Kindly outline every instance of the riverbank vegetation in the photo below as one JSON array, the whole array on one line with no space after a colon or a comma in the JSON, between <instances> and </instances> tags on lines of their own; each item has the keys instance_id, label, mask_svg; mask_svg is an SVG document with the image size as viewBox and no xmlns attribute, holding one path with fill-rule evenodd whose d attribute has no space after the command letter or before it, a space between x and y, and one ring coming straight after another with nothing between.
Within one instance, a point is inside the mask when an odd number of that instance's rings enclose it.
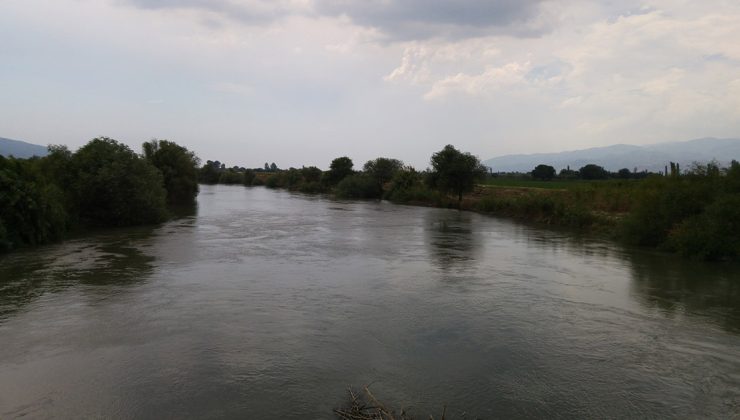
<instances>
[{"instance_id":1,"label":"riverbank vegetation","mask_svg":"<svg viewBox=\"0 0 740 420\"><path fill-rule=\"evenodd\" d=\"M211 170L210 180L221 179L223 183L266 186L308 193L330 193L340 198L361 199L385 199L397 203L462 209L544 224L569 227L605 235L635 245L655 247L689 257L711 260L740 258L740 165L734 161L729 168L721 168L715 163L701 164L683 171L678 164L672 163L659 173L626 169L610 172L597 165L589 164L577 169L565 168L558 172L551 165L538 165L529 173L495 173L482 166L478 158L448 145L431 156L429 169L418 171L396 159L381 157L367 162L358 171L349 157L334 158L326 172L313 167L270 170L227 168L219 163L201 168L201 174Z\"/></svg>"},{"instance_id":2,"label":"riverbank vegetation","mask_svg":"<svg viewBox=\"0 0 740 420\"><path fill-rule=\"evenodd\" d=\"M169 141L153 140L143 145L143 156L133 152L129 147L110 138L101 137L92 140L74 153L63 146L50 146L48 155L42 158L20 159L0 157L0 250L8 250L27 245L37 245L60 240L72 229L96 226L126 226L159 223L169 216L168 205L193 205L198 191L197 174L199 160L185 148Z\"/></svg>"},{"instance_id":3,"label":"riverbank vegetation","mask_svg":"<svg viewBox=\"0 0 740 420\"><path fill-rule=\"evenodd\" d=\"M637 245L655 247L690 257L712 260L740 258L740 164L735 161L726 169L714 163L695 165L685 171L672 162L661 174L627 169L611 172L591 163L573 171L568 167L557 173L553 167L543 164L524 174L488 172L478 158L449 145L430 157L430 168L420 172L397 159L381 157L368 161L358 170L349 156L341 156L331 161L326 172L314 166L282 170L274 163L259 168L229 167L218 161L208 161L198 169L198 158L185 148L167 140L153 140L143 144L143 154L138 154L119 142L105 137L92 140L74 153L63 146L50 146L48 157L26 159L0 158L0 249L6 250L25 245L36 245L59 240L72 229L91 226L127 226L160 222L168 218L170 206L193 205L198 191L198 182L281 188L307 193L331 193L340 198L359 199L385 199L397 203L462 209L596 232Z\"/></svg>"}]
</instances>

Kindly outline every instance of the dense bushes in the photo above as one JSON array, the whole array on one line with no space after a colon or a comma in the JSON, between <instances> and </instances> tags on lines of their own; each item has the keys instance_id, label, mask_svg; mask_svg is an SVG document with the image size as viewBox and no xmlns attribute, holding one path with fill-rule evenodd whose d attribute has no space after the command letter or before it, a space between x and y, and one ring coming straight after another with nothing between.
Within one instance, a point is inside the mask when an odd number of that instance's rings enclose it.
<instances>
[{"instance_id":1,"label":"dense bushes","mask_svg":"<svg viewBox=\"0 0 740 420\"><path fill-rule=\"evenodd\" d=\"M642 183L635 198L635 207L623 224L623 234L628 241L642 245L656 246L686 255L709 259L717 259L740 256L740 164L734 161L732 166L723 174L715 164L696 167L686 175L681 176L652 178Z\"/></svg>"},{"instance_id":2,"label":"dense bushes","mask_svg":"<svg viewBox=\"0 0 740 420\"><path fill-rule=\"evenodd\" d=\"M596 221L596 216L584 204L573 200L568 194L557 192L530 192L520 194L508 195L490 195L483 198L477 203L475 210L525 219L542 223L580 228L591 227Z\"/></svg>"},{"instance_id":3,"label":"dense bushes","mask_svg":"<svg viewBox=\"0 0 740 420\"><path fill-rule=\"evenodd\" d=\"M382 197L382 189L379 190L375 179L368 175L364 174L354 174L343 178L336 187L336 193L338 197L343 198L368 199Z\"/></svg>"},{"instance_id":4,"label":"dense bushes","mask_svg":"<svg viewBox=\"0 0 740 420\"><path fill-rule=\"evenodd\" d=\"M61 239L72 225L125 226L160 222L167 217L167 201L174 203L193 202L197 192L196 175L196 159L188 150L170 142L146 143L145 150L146 158L135 153L127 146L107 138L96 138L73 154L62 146L51 146L48 157L28 159L0 158L0 248L7 250L26 244L31 245L41 244Z\"/></svg>"},{"instance_id":5,"label":"dense bushes","mask_svg":"<svg viewBox=\"0 0 740 420\"><path fill-rule=\"evenodd\" d=\"M63 204L62 192L56 185L46 182L38 170L37 159L31 160L6 159L0 156L0 250L5 250L13 248L20 244L42 244L60 239L66 230L68 223L68 216Z\"/></svg>"},{"instance_id":6,"label":"dense bushes","mask_svg":"<svg viewBox=\"0 0 740 420\"><path fill-rule=\"evenodd\" d=\"M143 144L144 158L162 173L168 204L188 205L193 204L198 193L198 159L193 153L173 142L155 139Z\"/></svg>"},{"instance_id":7,"label":"dense bushes","mask_svg":"<svg viewBox=\"0 0 740 420\"><path fill-rule=\"evenodd\" d=\"M70 170L73 176L74 182L71 188L79 215L85 221L104 226L125 226L160 222L166 218L166 200L167 192L164 186L164 179L160 171L144 159L137 155L127 146L106 137L93 140L81 148L72 156Z\"/></svg>"}]
</instances>

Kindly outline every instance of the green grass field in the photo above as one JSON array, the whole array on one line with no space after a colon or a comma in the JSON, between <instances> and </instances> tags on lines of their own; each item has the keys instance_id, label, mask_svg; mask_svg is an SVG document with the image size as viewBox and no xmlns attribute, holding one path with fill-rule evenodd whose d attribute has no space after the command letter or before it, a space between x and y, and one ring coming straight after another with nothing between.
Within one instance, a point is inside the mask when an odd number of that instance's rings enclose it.
<instances>
[{"instance_id":1,"label":"green grass field","mask_svg":"<svg viewBox=\"0 0 740 420\"><path fill-rule=\"evenodd\" d=\"M607 182L610 181L596 181L574 180L560 180L544 181L528 179L504 177L498 177L494 178L487 178L481 185L497 187L537 188L544 189L569 189L594 183Z\"/></svg>"}]
</instances>

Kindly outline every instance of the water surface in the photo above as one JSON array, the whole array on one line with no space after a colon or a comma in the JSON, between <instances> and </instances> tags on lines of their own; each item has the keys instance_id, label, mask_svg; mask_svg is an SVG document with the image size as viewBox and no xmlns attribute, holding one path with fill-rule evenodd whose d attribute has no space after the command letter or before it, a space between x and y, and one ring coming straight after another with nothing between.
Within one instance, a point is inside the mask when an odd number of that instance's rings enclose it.
<instances>
[{"instance_id":1,"label":"water surface","mask_svg":"<svg viewBox=\"0 0 740 420\"><path fill-rule=\"evenodd\" d=\"M0 418L332 418L331 409L343 403L347 386L370 384L376 395L391 404L408 408L422 418L446 408L448 415L487 418L667 418L731 418L740 414L740 266L691 262L642 250L628 250L613 244L472 213L370 202L346 202L257 188L202 186L197 213L157 227L106 231L58 244L0 257Z\"/></svg>"}]
</instances>

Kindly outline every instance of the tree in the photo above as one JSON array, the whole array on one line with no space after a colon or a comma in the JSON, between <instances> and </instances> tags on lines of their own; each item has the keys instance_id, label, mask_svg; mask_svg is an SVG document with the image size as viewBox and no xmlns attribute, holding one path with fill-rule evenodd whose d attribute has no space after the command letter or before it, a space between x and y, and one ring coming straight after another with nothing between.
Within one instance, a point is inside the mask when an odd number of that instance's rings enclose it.
<instances>
[{"instance_id":1,"label":"tree","mask_svg":"<svg viewBox=\"0 0 740 420\"><path fill-rule=\"evenodd\" d=\"M278 169L277 165L273 162L274 163L271 163L270 167L270 171L275 172L279 171L278 170Z\"/></svg>"},{"instance_id":2,"label":"tree","mask_svg":"<svg viewBox=\"0 0 740 420\"><path fill-rule=\"evenodd\" d=\"M170 141L154 139L143 144L143 149L146 160L159 170L163 176L165 188L167 192L167 203L172 204L190 204L194 203L199 190L198 183L198 158L186 148Z\"/></svg>"},{"instance_id":3,"label":"tree","mask_svg":"<svg viewBox=\"0 0 740 420\"><path fill-rule=\"evenodd\" d=\"M327 181L329 185L334 185L338 184L341 180L350 175L354 173L353 168L353 164L352 160L348 157L344 156L335 159L331 162L329 171L327 171L326 176Z\"/></svg>"},{"instance_id":4,"label":"tree","mask_svg":"<svg viewBox=\"0 0 740 420\"><path fill-rule=\"evenodd\" d=\"M314 166L308 166L310 167L305 167L301 169L302 175L304 179L307 183L318 182L320 181L322 175L322 171L318 168Z\"/></svg>"},{"instance_id":5,"label":"tree","mask_svg":"<svg viewBox=\"0 0 740 420\"><path fill-rule=\"evenodd\" d=\"M68 214L64 205L64 198L61 188L45 179L43 170L36 164L47 159L25 159L5 158L0 155L0 252L14 248L24 244L37 245L61 239L68 226Z\"/></svg>"},{"instance_id":6,"label":"tree","mask_svg":"<svg viewBox=\"0 0 740 420\"><path fill-rule=\"evenodd\" d=\"M199 181L208 184L213 184L218 183L221 170L221 164L217 161L215 162L208 160L204 165L199 171L198 177Z\"/></svg>"},{"instance_id":7,"label":"tree","mask_svg":"<svg viewBox=\"0 0 740 420\"><path fill-rule=\"evenodd\" d=\"M166 192L161 172L147 161L135 153L127 146L109 138L101 137L92 140L76 152L72 157L71 167L74 172L75 183L71 186L81 218L91 222L107 226L125 226L160 222L166 218Z\"/></svg>"},{"instance_id":8,"label":"tree","mask_svg":"<svg viewBox=\"0 0 740 420\"><path fill-rule=\"evenodd\" d=\"M473 190L475 181L485 176L487 172L486 168L481 163L477 157L467 152L464 153L459 151L452 145L447 145L440 151L433 154L431 158L431 162L433 173L433 184L439 189L444 192L452 192L458 196L458 207L461 205L463 193Z\"/></svg>"},{"instance_id":9,"label":"tree","mask_svg":"<svg viewBox=\"0 0 740 420\"><path fill-rule=\"evenodd\" d=\"M629 179L632 177L632 173L631 172L628 168L621 168L617 173L618 178L623 179Z\"/></svg>"},{"instance_id":10,"label":"tree","mask_svg":"<svg viewBox=\"0 0 740 420\"><path fill-rule=\"evenodd\" d=\"M533 178L543 180L550 180L554 178L556 173L555 169L552 166L541 164L537 165L531 173Z\"/></svg>"},{"instance_id":11,"label":"tree","mask_svg":"<svg viewBox=\"0 0 740 420\"><path fill-rule=\"evenodd\" d=\"M608 173L603 167L593 164L588 164L579 169L580 175L582 179L589 180L593 180L604 179L608 178Z\"/></svg>"},{"instance_id":12,"label":"tree","mask_svg":"<svg viewBox=\"0 0 740 420\"><path fill-rule=\"evenodd\" d=\"M364 172L372 179L373 179L381 196L382 196L383 188L384 184L392 180L395 174L403 168L403 162L396 159L386 158L380 157L366 162L363 168Z\"/></svg>"}]
</instances>

